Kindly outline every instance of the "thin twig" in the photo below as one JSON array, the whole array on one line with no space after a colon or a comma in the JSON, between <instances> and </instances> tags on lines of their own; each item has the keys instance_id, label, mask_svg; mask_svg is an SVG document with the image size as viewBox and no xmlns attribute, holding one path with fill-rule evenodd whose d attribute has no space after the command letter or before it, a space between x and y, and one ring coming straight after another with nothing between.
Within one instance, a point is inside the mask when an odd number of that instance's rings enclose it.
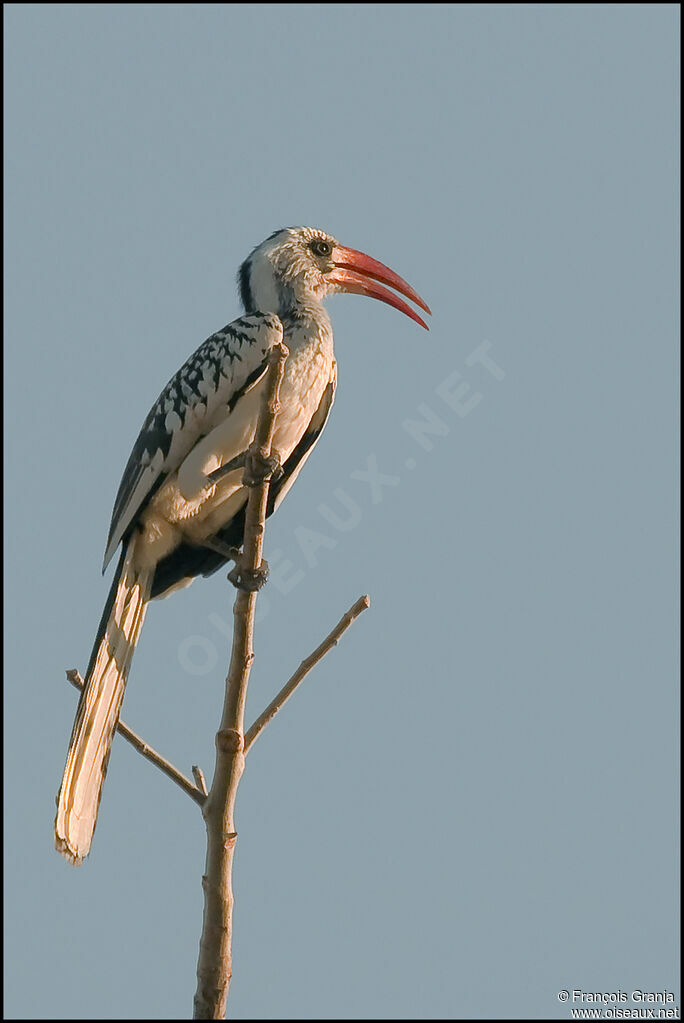
<instances>
[{"instance_id":1,"label":"thin twig","mask_svg":"<svg viewBox=\"0 0 684 1023\"><path fill-rule=\"evenodd\" d=\"M161 770L197 803L202 806L206 798L206 787L204 792L155 750L123 722L119 720L116 729L142 756ZM85 683L77 669L66 670L66 677L77 689L81 690Z\"/></svg>"},{"instance_id":2,"label":"thin twig","mask_svg":"<svg viewBox=\"0 0 684 1023\"><path fill-rule=\"evenodd\" d=\"M370 598L365 595L358 599L340 620L323 642L306 658L302 661L299 667L268 706L255 721L245 734L244 743L244 754L248 752L265 727L273 718L282 707L305 677L315 666L338 642L341 637L359 615L370 606Z\"/></svg>"},{"instance_id":3,"label":"thin twig","mask_svg":"<svg viewBox=\"0 0 684 1023\"><path fill-rule=\"evenodd\" d=\"M192 768L192 772L198 789L202 792L205 797L208 795L208 792L204 775L200 767L193 765Z\"/></svg>"},{"instance_id":4,"label":"thin twig","mask_svg":"<svg viewBox=\"0 0 684 1023\"><path fill-rule=\"evenodd\" d=\"M197 989L194 1002L194 1019L223 1019L232 970L232 927L233 911L232 868L236 838L234 808L238 784L244 768L244 711L247 685L253 658L253 630L257 593L239 589L233 607L234 625L232 650L221 723L216 738L217 753L213 780L203 810L207 831L207 853L204 879L204 912L197 971ZM280 342L271 350L254 442L250 452L263 462L270 457L276 417L279 410L279 392L288 353L287 347ZM261 569L264 529L270 480L266 477L259 481L249 480L249 494L246 509L242 556L239 567L244 574L253 576Z\"/></svg>"}]
</instances>

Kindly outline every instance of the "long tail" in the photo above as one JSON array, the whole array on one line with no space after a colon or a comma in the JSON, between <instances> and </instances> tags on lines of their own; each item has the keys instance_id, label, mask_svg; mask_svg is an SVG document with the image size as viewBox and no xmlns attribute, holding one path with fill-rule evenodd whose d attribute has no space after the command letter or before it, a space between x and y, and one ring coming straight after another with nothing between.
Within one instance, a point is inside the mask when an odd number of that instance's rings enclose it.
<instances>
[{"instance_id":1,"label":"long tail","mask_svg":"<svg viewBox=\"0 0 684 1023\"><path fill-rule=\"evenodd\" d=\"M132 657L139 638L146 611L152 580L153 571L137 572L133 563L135 533L123 551L96 638L84 686L78 706L57 804L55 827L55 846L72 864L79 865L90 849L115 729L118 720Z\"/></svg>"}]
</instances>

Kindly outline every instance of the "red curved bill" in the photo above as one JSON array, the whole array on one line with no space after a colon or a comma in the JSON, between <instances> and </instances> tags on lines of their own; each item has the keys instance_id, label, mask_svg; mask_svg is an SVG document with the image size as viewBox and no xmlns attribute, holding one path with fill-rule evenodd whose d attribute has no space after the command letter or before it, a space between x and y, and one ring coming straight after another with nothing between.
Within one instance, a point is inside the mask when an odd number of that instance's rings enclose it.
<instances>
[{"instance_id":1,"label":"red curved bill","mask_svg":"<svg viewBox=\"0 0 684 1023\"><path fill-rule=\"evenodd\" d=\"M389 285L417 305L427 313L431 314L430 308L416 291L406 281L384 264L359 251L337 246L331 254L335 269L328 277L329 281L344 291L366 295L384 302L402 312L427 330L428 326L424 321L410 306L384 285Z\"/></svg>"}]
</instances>

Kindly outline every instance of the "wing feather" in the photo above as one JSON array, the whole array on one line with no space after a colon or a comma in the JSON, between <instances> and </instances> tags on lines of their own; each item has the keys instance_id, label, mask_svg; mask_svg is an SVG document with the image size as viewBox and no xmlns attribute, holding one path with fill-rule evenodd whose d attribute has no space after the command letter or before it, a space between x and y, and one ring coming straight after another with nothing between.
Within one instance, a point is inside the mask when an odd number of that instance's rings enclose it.
<instances>
[{"instance_id":1,"label":"wing feather","mask_svg":"<svg viewBox=\"0 0 684 1023\"><path fill-rule=\"evenodd\" d=\"M240 396L256 384L266 370L266 361L270 349L283 338L283 327L277 315L256 312L237 319L204 341L170 380L145 419L124 471L115 502L104 561L103 572L116 549L147 503L168 476L176 471L198 441L230 414Z\"/></svg>"}]
</instances>

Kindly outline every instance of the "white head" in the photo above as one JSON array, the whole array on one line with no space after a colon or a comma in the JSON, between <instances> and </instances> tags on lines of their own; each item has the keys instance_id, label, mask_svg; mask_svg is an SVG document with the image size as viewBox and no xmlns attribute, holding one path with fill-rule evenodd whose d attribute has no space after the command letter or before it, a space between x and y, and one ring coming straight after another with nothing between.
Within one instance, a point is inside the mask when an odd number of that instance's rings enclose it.
<instances>
[{"instance_id":1,"label":"white head","mask_svg":"<svg viewBox=\"0 0 684 1023\"><path fill-rule=\"evenodd\" d=\"M363 253L343 247L335 238L322 231L306 227L280 229L256 247L240 268L238 276L241 298L246 311L274 312L282 316L292 315L321 303L328 294L339 292L361 293L378 299L398 309L427 329L426 323L404 301L377 281L390 285L429 313L429 308L416 292L392 270Z\"/></svg>"}]
</instances>

